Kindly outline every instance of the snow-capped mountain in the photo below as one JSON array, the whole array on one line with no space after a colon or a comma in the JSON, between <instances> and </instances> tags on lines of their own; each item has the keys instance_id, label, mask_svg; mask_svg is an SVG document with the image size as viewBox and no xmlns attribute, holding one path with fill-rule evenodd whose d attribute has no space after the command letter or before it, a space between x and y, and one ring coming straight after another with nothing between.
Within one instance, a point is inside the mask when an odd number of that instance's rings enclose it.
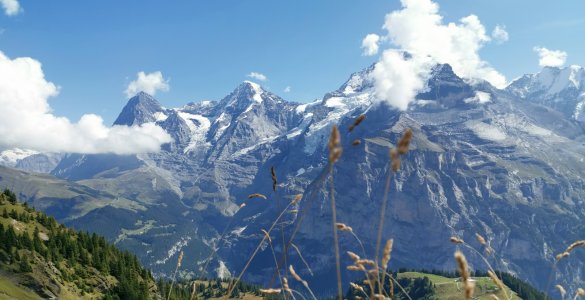
<instances>
[{"instance_id":1,"label":"snow-capped mountain","mask_svg":"<svg viewBox=\"0 0 585 300\"><path fill-rule=\"evenodd\" d=\"M541 72L534 74L527 74L513 81L506 89L512 93L524 99L537 103L545 105L565 114L566 116L585 123L585 69L579 66L573 65L571 66L562 68L554 67L545 67Z\"/></svg>"},{"instance_id":2,"label":"snow-capped mountain","mask_svg":"<svg viewBox=\"0 0 585 300\"><path fill-rule=\"evenodd\" d=\"M40 153L36 151L28 150L24 150L16 148L0 152L0 166L5 166L32 172L41 173L48 173L56 167L62 157L62 154L46 153Z\"/></svg>"},{"instance_id":3,"label":"snow-capped mountain","mask_svg":"<svg viewBox=\"0 0 585 300\"><path fill-rule=\"evenodd\" d=\"M116 121L120 126L155 122L174 138L160 153L134 156L96 155L67 155L51 173L88 188L119 196L121 202L89 208L81 201L51 204L47 211L65 210L83 212L65 221L74 226L103 234L123 248L133 251L158 275L171 274L178 252L184 250L183 276L197 275L212 248L220 250L209 270L221 270L222 275L238 273L262 237L261 229L267 229L293 195L304 193L302 201L287 214L283 224L285 238L299 225L295 242L316 275L309 280L320 280L320 287L327 289L334 264L331 245L328 175L327 144L332 124L338 124L342 133L343 156L333 171L339 220L351 226L363 242L370 257L375 243L375 225L388 172L388 148L395 143L406 127L414 130L413 148L403 160L402 169L393 179L383 237L396 239L391 267L453 269L451 234L472 241L476 232L484 235L495 250L498 266L544 288L556 253L581 235L585 210L585 166L584 125L573 118L575 107L569 112L540 96L548 94L562 102L582 88L581 68L545 69L554 78L546 82L544 74L529 75L512 83L506 90L499 90L484 82L470 84L457 76L448 65L437 65L426 88L404 113L390 108L376 99L370 74L373 67L351 75L347 82L318 101L302 104L289 102L251 82L243 82L222 100L191 103L179 108L165 108L151 96L141 93L129 100ZM267 284L274 269L270 249L264 247L246 274L248 280ZM560 264L557 281L571 287L581 284L585 271L582 254L576 253L570 265ZM359 252L354 238L341 234L341 249ZM350 133L347 129L360 114L366 115L365 121ZM470 254L469 258L474 267L485 269L480 258ZM270 171L274 166L278 180L277 191L273 191ZM302 266L296 252L290 252L289 262ZM262 193L270 199L247 199L251 193ZM570 78L563 88L556 87L562 78ZM282 252L282 243L275 242L276 252ZM345 282L356 275L344 273ZM362 141L359 145L351 145L355 139Z\"/></svg>"}]
</instances>

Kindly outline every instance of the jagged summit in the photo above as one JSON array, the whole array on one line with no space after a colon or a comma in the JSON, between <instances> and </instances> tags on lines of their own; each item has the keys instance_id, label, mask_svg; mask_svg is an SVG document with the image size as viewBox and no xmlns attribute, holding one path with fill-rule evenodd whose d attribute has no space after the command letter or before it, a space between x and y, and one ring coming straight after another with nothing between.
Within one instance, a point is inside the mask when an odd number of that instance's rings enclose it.
<instances>
[{"instance_id":1,"label":"jagged summit","mask_svg":"<svg viewBox=\"0 0 585 300\"><path fill-rule=\"evenodd\" d=\"M565 67L545 67L538 73L524 75L510 83L506 90L514 95L532 102L544 105L552 108L575 120L585 122L585 116L584 112L585 106L585 70L582 66L572 65Z\"/></svg>"},{"instance_id":2,"label":"jagged summit","mask_svg":"<svg viewBox=\"0 0 585 300\"><path fill-rule=\"evenodd\" d=\"M126 105L114 123L114 125L125 125L129 126L134 125L139 125L144 123L157 121L156 113L163 113L165 110L159 102L152 96L142 91L129 99Z\"/></svg>"}]
</instances>

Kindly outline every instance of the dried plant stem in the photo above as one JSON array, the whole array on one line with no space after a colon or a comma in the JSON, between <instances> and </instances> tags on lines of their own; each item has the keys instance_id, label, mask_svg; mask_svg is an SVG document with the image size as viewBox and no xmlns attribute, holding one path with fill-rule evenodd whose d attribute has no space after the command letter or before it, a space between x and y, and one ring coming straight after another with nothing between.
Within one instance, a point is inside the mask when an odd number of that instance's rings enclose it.
<instances>
[{"instance_id":1,"label":"dried plant stem","mask_svg":"<svg viewBox=\"0 0 585 300\"><path fill-rule=\"evenodd\" d=\"M380 209L380 213L378 225L378 229L376 242L375 255L375 259L376 263L379 263L379 255L382 237L385 213L388 200L389 196L390 186L393 175L392 169L388 168L389 173L386 180L385 185L384 195L382 205ZM381 286L380 278L378 278L378 282ZM382 287L380 286L380 292L382 292Z\"/></svg>"},{"instance_id":2,"label":"dried plant stem","mask_svg":"<svg viewBox=\"0 0 585 300\"><path fill-rule=\"evenodd\" d=\"M282 286L284 287L284 284L279 270L278 263L272 243L272 241L270 237L266 231L265 233L269 243L275 264L278 274L281 285ZM286 293L285 294L286 296Z\"/></svg>"},{"instance_id":3,"label":"dried plant stem","mask_svg":"<svg viewBox=\"0 0 585 300\"><path fill-rule=\"evenodd\" d=\"M335 196L333 169L333 163L330 163L330 192L332 216L332 226L333 232L335 253L336 265L337 284L338 296L338 300L342 300L343 294L341 282L341 275L340 262L339 247L337 227L336 225L337 221L336 213Z\"/></svg>"},{"instance_id":4,"label":"dried plant stem","mask_svg":"<svg viewBox=\"0 0 585 300\"><path fill-rule=\"evenodd\" d=\"M307 300L301 293L293 289L291 289L292 294L293 293L295 293L299 296L304 300ZM293 298L293 300L296 299L293 297L295 296L291 294L291 295Z\"/></svg>"},{"instance_id":5,"label":"dried plant stem","mask_svg":"<svg viewBox=\"0 0 585 300\"><path fill-rule=\"evenodd\" d=\"M174 283L175 283L176 275L178 271L179 267L180 268L183 257L183 251L181 251L179 256L178 259L175 271L174 270L173 276L170 287L169 288L169 292L167 298L167 300L169 300L170 299Z\"/></svg>"},{"instance_id":6,"label":"dried plant stem","mask_svg":"<svg viewBox=\"0 0 585 300\"><path fill-rule=\"evenodd\" d=\"M314 275L310 267L307 262L306 262L299 249L294 243L291 243L291 246L295 249L297 253L308 270L311 276L315 276Z\"/></svg>"},{"instance_id":7,"label":"dried plant stem","mask_svg":"<svg viewBox=\"0 0 585 300\"><path fill-rule=\"evenodd\" d=\"M262 244L266 239L266 235L264 235L261 241L260 241L252 255L250 257L243 269L240 273L236 280L232 283L231 283L227 294L225 299L228 299L236 285L240 280L243 275L249 266L251 262L257 254L260 249ZM281 212L275 221L273 222L271 226L267 231L268 235L271 232L282 217L289 208L291 204L290 202Z\"/></svg>"},{"instance_id":8,"label":"dried plant stem","mask_svg":"<svg viewBox=\"0 0 585 300\"><path fill-rule=\"evenodd\" d=\"M490 271L495 274L496 274L496 272L487 259L482 253L467 243L465 242L461 243L461 244L475 253L482 259L487 266L489 271ZM502 290L502 292L506 297L507 299L511 300L512 298L512 291L509 296L507 292L506 291L506 290ZM500 272L500 277L495 277L498 278L500 281L501 279L501 274Z\"/></svg>"},{"instance_id":9,"label":"dried plant stem","mask_svg":"<svg viewBox=\"0 0 585 300\"><path fill-rule=\"evenodd\" d=\"M318 189L314 188L306 199L306 204L303 208L302 212L299 214L299 218L297 219L296 224L285 247L286 247L285 252L289 249L295 238L300 229L307 212L311 210L313 204L317 196ZM311 186L320 186L326 181L328 173L328 168L324 168L315 181ZM276 278L276 274L274 273L271 280L271 284ZM280 263L284 261L283 255L280 259Z\"/></svg>"},{"instance_id":10,"label":"dried plant stem","mask_svg":"<svg viewBox=\"0 0 585 300\"><path fill-rule=\"evenodd\" d=\"M389 274L386 270L382 270L382 271L384 275L388 275L389 278L393 281L395 285L399 287L406 297L410 300L412 300L412 299L402 285L400 285L400 283Z\"/></svg>"}]
</instances>

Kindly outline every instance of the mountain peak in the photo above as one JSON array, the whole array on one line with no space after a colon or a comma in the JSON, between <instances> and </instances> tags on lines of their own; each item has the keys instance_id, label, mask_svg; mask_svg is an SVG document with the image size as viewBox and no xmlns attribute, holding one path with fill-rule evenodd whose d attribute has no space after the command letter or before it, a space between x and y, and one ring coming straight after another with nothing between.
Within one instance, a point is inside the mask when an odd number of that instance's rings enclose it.
<instances>
[{"instance_id":1,"label":"mountain peak","mask_svg":"<svg viewBox=\"0 0 585 300\"><path fill-rule=\"evenodd\" d=\"M126 105L114 123L114 125L125 125L129 126L134 125L138 125L149 122L153 122L157 120L155 114L159 112L164 112L165 109L162 106L154 97L142 91L129 99Z\"/></svg>"}]
</instances>

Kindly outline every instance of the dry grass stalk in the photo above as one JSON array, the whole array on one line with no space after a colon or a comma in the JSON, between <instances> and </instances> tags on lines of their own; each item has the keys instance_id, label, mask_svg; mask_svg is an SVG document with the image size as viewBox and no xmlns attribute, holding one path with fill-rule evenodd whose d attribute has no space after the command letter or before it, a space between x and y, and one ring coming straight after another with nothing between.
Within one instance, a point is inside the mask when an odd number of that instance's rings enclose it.
<instances>
[{"instance_id":1,"label":"dry grass stalk","mask_svg":"<svg viewBox=\"0 0 585 300\"><path fill-rule=\"evenodd\" d=\"M376 266L376 264L373 260L367 259L359 259L356 263L356 265L360 265L374 267Z\"/></svg>"},{"instance_id":2,"label":"dry grass stalk","mask_svg":"<svg viewBox=\"0 0 585 300\"><path fill-rule=\"evenodd\" d=\"M564 251L566 252L559 253L561 254L556 255L556 260L558 261L565 257L569 256L570 254L571 253Z\"/></svg>"},{"instance_id":3,"label":"dry grass stalk","mask_svg":"<svg viewBox=\"0 0 585 300\"><path fill-rule=\"evenodd\" d=\"M366 271L365 267L364 266L360 264L355 264L357 265L351 265L346 267L347 270L350 271L360 271L358 272Z\"/></svg>"},{"instance_id":4,"label":"dry grass stalk","mask_svg":"<svg viewBox=\"0 0 585 300\"><path fill-rule=\"evenodd\" d=\"M268 289L259 289L260 292L267 295L273 295L280 294L282 291L282 289L276 289L270 288Z\"/></svg>"},{"instance_id":5,"label":"dry grass stalk","mask_svg":"<svg viewBox=\"0 0 585 300\"><path fill-rule=\"evenodd\" d=\"M365 118L365 115L361 114L363 115L358 116L355 120L353 124L349 127L348 131L351 132L352 132L354 128L358 126Z\"/></svg>"},{"instance_id":6,"label":"dry grass stalk","mask_svg":"<svg viewBox=\"0 0 585 300\"><path fill-rule=\"evenodd\" d=\"M555 287L558 291L559 289L559 291L561 295L563 299L566 293L566 291L563 286L562 286L558 284L556 285L555 286Z\"/></svg>"},{"instance_id":7,"label":"dry grass stalk","mask_svg":"<svg viewBox=\"0 0 585 300\"><path fill-rule=\"evenodd\" d=\"M401 139L398 143L398 150L392 149L389 151L391 162L391 170L394 171L389 173L386 180L383 201L380 209L380 213L378 225L378 229L376 241L375 254L375 261L379 262L379 253L381 244L385 213L388 200L388 196L390 191L391 177L393 173L398 171L400 167L400 162L399 155L407 153L412 136L412 130L407 129ZM383 288L380 282L379 282L380 292Z\"/></svg>"},{"instance_id":8,"label":"dry grass stalk","mask_svg":"<svg viewBox=\"0 0 585 300\"><path fill-rule=\"evenodd\" d=\"M464 240L461 239L457 237L452 236L450 239L451 242L455 244L460 244L464 243Z\"/></svg>"},{"instance_id":9,"label":"dry grass stalk","mask_svg":"<svg viewBox=\"0 0 585 300\"><path fill-rule=\"evenodd\" d=\"M249 199L254 198L261 198L266 199L268 198L264 195L259 193L252 193L254 194L250 194L248 197Z\"/></svg>"},{"instance_id":10,"label":"dry grass stalk","mask_svg":"<svg viewBox=\"0 0 585 300\"><path fill-rule=\"evenodd\" d=\"M359 139L355 139L352 143L353 146L356 146L361 144L361 140Z\"/></svg>"},{"instance_id":11,"label":"dry grass stalk","mask_svg":"<svg viewBox=\"0 0 585 300\"><path fill-rule=\"evenodd\" d=\"M350 286L355 290L365 293L365 290L359 285L352 282L350 282Z\"/></svg>"},{"instance_id":12,"label":"dry grass stalk","mask_svg":"<svg viewBox=\"0 0 585 300\"><path fill-rule=\"evenodd\" d=\"M302 261L305 265L311 276L313 276L313 273L310 267L306 261L305 260L298 247L293 243L291 243L291 246L294 248L301 259Z\"/></svg>"},{"instance_id":13,"label":"dry grass stalk","mask_svg":"<svg viewBox=\"0 0 585 300\"><path fill-rule=\"evenodd\" d=\"M467 261L465 257L462 252L458 251L456 251L454 256L456 260L458 267L459 272L461 276L463 284L464 284L464 292L465 298L466 300L471 299L474 289L474 283L469 280L470 278Z\"/></svg>"},{"instance_id":14,"label":"dry grass stalk","mask_svg":"<svg viewBox=\"0 0 585 300\"><path fill-rule=\"evenodd\" d=\"M381 264L384 271L385 270L387 269L388 262L389 262L391 258L391 254L393 246L393 239L388 239L390 240L387 240L386 244L383 250L383 255Z\"/></svg>"},{"instance_id":15,"label":"dry grass stalk","mask_svg":"<svg viewBox=\"0 0 585 300\"><path fill-rule=\"evenodd\" d=\"M292 205L296 204L300 202L303 196L303 194L297 194L293 199L291 202L291 204L294 204Z\"/></svg>"},{"instance_id":16,"label":"dry grass stalk","mask_svg":"<svg viewBox=\"0 0 585 300\"><path fill-rule=\"evenodd\" d=\"M381 294L374 294L373 297L373 299L384 300L389 299L391 298L388 298L385 296Z\"/></svg>"},{"instance_id":17,"label":"dry grass stalk","mask_svg":"<svg viewBox=\"0 0 585 300\"><path fill-rule=\"evenodd\" d=\"M302 283L304 287L308 290L313 298L313 299L317 299L310 288L307 282L307 281L304 280L297 274L292 265L289 265L289 271L295 280L296 280Z\"/></svg>"},{"instance_id":18,"label":"dry grass stalk","mask_svg":"<svg viewBox=\"0 0 585 300\"><path fill-rule=\"evenodd\" d=\"M493 271L489 270L488 269L488 274L489 276L496 285L501 291L505 291L505 287L503 283L497 276Z\"/></svg>"},{"instance_id":19,"label":"dry grass stalk","mask_svg":"<svg viewBox=\"0 0 585 300\"><path fill-rule=\"evenodd\" d=\"M566 252L570 252L576 248L582 246L584 246L585 244L585 240L579 240L581 241L577 241L573 243L567 248Z\"/></svg>"},{"instance_id":20,"label":"dry grass stalk","mask_svg":"<svg viewBox=\"0 0 585 300\"><path fill-rule=\"evenodd\" d=\"M290 265L289 268L289 270L294 279L300 282L303 282L303 279L297 274L292 265Z\"/></svg>"},{"instance_id":21,"label":"dry grass stalk","mask_svg":"<svg viewBox=\"0 0 585 300\"><path fill-rule=\"evenodd\" d=\"M292 290L290 288L288 284L288 279L285 277L282 278L283 284L283 290L289 294L289 295L293 296L292 294Z\"/></svg>"},{"instance_id":22,"label":"dry grass stalk","mask_svg":"<svg viewBox=\"0 0 585 300\"><path fill-rule=\"evenodd\" d=\"M404 132L403 136L399 141L397 145L398 151L399 154L402 155L406 154L408 152L410 143L413 135L411 128L407 128Z\"/></svg>"},{"instance_id":23,"label":"dry grass stalk","mask_svg":"<svg viewBox=\"0 0 585 300\"><path fill-rule=\"evenodd\" d=\"M580 247L585 245L585 240L581 240L573 243L563 252L557 255L556 256L556 260L558 261L563 258L569 256L571 251L573 251L575 248Z\"/></svg>"},{"instance_id":24,"label":"dry grass stalk","mask_svg":"<svg viewBox=\"0 0 585 300\"><path fill-rule=\"evenodd\" d=\"M274 193L275 191L276 193L277 181L278 183L277 178L275 173L275 169L273 165L271 168L271 176L273 185L272 185Z\"/></svg>"},{"instance_id":25,"label":"dry grass stalk","mask_svg":"<svg viewBox=\"0 0 585 300\"><path fill-rule=\"evenodd\" d=\"M330 139L328 145L330 151L329 156L330 190L331 205L332 227L334 242L335 257L336 265L336 269L338 300L342 300L343 295L341 279L341 271L339 249L339 243L337 230L336 225L337 221L335 199L335 194L333 172L333 166L336 162L341 156L342 150L340 143L341 143L339 130L336 125L333 125L331 132Z\"/></svg>"},{"instance_id":26,"label":"dry grass stalk","mask_svg":"<svg viewBox=\"0 0 585 300\"><path fill-rule=\"evenodd\" d=\"M179 256L178 259L175 271L173 275L172 281L170 286L169 288L169 292L167 298L167 300L170 299L171 296L174 283L175 283L176 275L181 265L183 258L184 253L185 252L181 251Z\"/></svg>"},{"instance_id":27,"label":"dry grass stalk","mask_svg":"<svg viewBox=\"0 0 585 300\"><path fill-rule=\"evenodd\" d=\"M336 228L341 231L346 232L353 232L353 228L343 223L336 223Z\"/></svg>"},{"instance_id":28,"label":"dry grass stalk","mask_svg":"<svg viewBox=\"0 0 585 300\"><path fill-rule=\"evenodd\" d=\"M346 252L350 258L354 261L354 263L360 260L360 257L358 255L351 251L348 251Z\"/></svg>"},{"instance_id":29,"label":"dry grass stalk","mask_svg":"<svg viewBox=\"0 0 585 300\"><path fill-rule=\"evenodd\" d=\"M485 245L486 243L486 241L484 237L477 233L475 234L476 238L481 245Z\"/></svg>"},{"instance_id":30,"label":"dry grass stalk","mask_svg":"<svg viewBox=\"0 0 585 300\"><path fill-rule=\"evenodd\" d=\"M263 229L260 230L264 233L264 234L266 238L269 242L272 242L271 238L267 231Z\"/></svg>"},{"instance_id":31,"label":"dry grass stalk","mask_svg":"<svg viewBox=\"0 0 585 300\"><path fill-rule=\"evenodd\" d=\"M495 300L499 300L499 298L494 294L492 294L491 297L491 299Z\"/></svg>"},{"instance_id":32,"label":"dry grass stalk","mask_svg":"<svg viewBox=\"0 0 585 300\"><path fill-rule=\"evenodd\" d=\"M332 164L336 162L340 157L342 153L342 148L340 147L340 143L341 143L339 131L336 125L335 124L332 128L330 137L328 145L329 151L329 162Z\"/></svg>"}]
</instances>

